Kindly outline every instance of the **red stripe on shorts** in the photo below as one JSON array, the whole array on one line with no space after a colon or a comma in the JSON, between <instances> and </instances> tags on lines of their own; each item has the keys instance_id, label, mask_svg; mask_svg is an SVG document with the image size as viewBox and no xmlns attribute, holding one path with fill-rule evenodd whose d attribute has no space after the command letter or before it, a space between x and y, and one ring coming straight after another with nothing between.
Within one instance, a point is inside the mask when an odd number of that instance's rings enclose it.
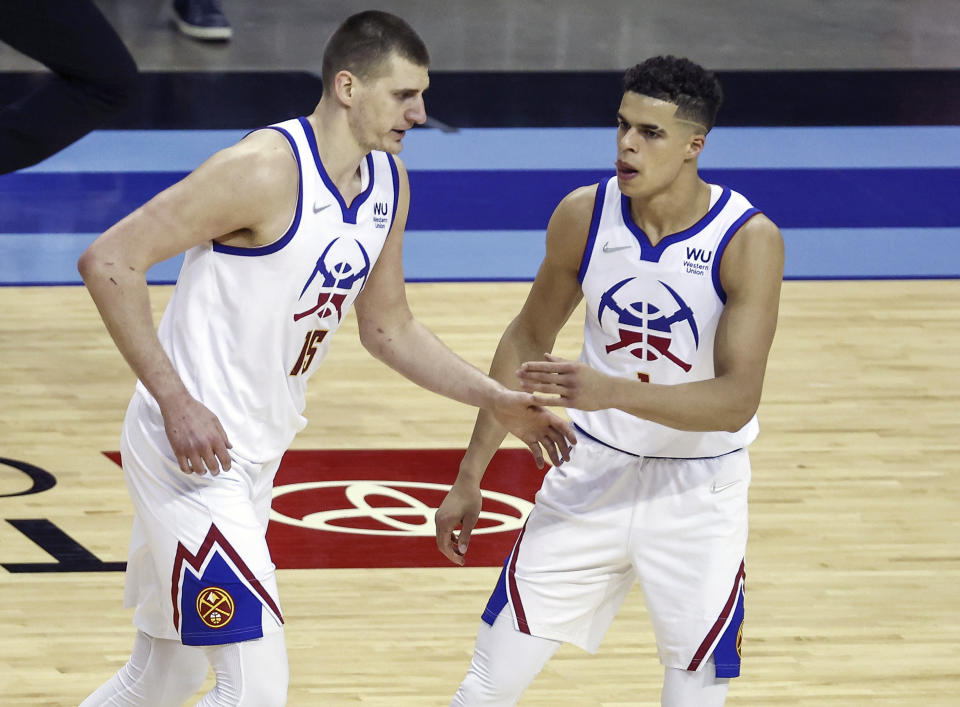
<instances>
[{"instance_id":1,"label":"red stripe on shorts","mask_svg":"<svg viewBox=\"0 0 960 707\"><path fill-rule=\"evenodd\" d=\"M274 614L281 624L284 622L279 609L269 594L214 523L210 528L196 555L191 554L182 543L178 544L173 570L171 595L174 614L174 626L179 632L180 626L179 608L177 600L181 572L184 561L199 574L203 564L210 552L215 542L227 555L250 585Z\"/></svg>"},{"instance_id":2,"label":"red stripe on shorts","mask_svg":"<svg viewBox=\"0 0 960 707\"><path fill-rule=\"evenodd\" d=\"M730 595L717 620L696 652L691 662L685 670L695 671L704 659L729 618L735 607L741 582L745 579L745 565L742 560L740 567L735 579Z\"/></svg>"},{"instance_id":3,"label":"red stripe on shorts","mask_svg":"<svg viewBox=\"0 0 960 707\"><path fill-rule=\"evenodd\" d=\"M525 530L525 525L519 535L514 548L508 572L508 583L511 601L520 631L527 634L531 634L526 618L515 577L515 571L519 549Z\"/></svg>"}]
</instances>

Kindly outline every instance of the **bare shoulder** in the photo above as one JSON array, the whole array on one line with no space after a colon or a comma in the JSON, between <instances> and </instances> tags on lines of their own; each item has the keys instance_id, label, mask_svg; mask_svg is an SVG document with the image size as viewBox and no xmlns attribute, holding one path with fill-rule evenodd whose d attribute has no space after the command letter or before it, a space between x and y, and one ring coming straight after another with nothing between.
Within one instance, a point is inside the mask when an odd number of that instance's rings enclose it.
<instances>
[{"instance_id":1,"label":"bare shoulder","mask_svg":"<svg viewBox=\"0 0 960 707\"><path fill-rule=\"evenodd\" d=\"M752 217L741 226L728 245L721 261L721 280L728 293L760 283L778 283L782 280L784 263L784 244L782 235L778 227L766 215L759 213Z\"/></svg>"},{"instance_id":2,"label":"bare shoulder","mask_svg":"<svg viewBox=\"0 0 960 707\"><path fill-rule=\"evenodd\" d=\"M739 239L743 242L750 242L760 245L775 246L778 244L782 247L783 241L782 235L777 225L763 213L758 213L743 224L737 234L735 240Z\"/></svg>"},{"instance_id":3,"label":"bare shoulder","mask_svg":"<svg viewBox=\"0 0 960 707\"><path fill-rule=\"evenodd\" d=\"M547 231L547 252L548 258L558 257L564 260L576 261L579 265L588 236L597 192L599 185L595 184L578 188L567 194L559 203L552 214Z\"/></svg>"},{"instance_id":4,"label":"bare shoulder","mask_svg":"<svg viewBox=\"0 0 960 707\"><path fill-rule=\"evenodd\" d=\"M294 191L299 180L299 171L293 149L285 137L276 130L264 129L251 133L235 144L216 153L207 160L197 171L208 168L227 176L237 189L253 186L271 191L289 191L292 183Z\"/></svg>"},{"instance_id":5,"label":"bare shoulder","mask_svg":"<svg viewBox=\"0 0 960 707\"><path fill-rule=\"evenodd\" d=\"M274 130L257 130L235 144L214 154L172 189L171 195L158 205L179 214L179 218L188 219L210 237L228 245L253 246L271 242L286 230L296 208L300 175L297 161L292 148L283 135Z\"/></svg>"},{"instance_id":6,"label":"bare shoulder","mask_svg":"<svg viewBox=\"0 0 960 707\"><path fill-rule=\"evenodd\" d=\"M551 222L555 219L561 221L561 225L569 225L573 227L589 226L593 211L599 185L595 184L580 187L567 194L559 203L554 212Z\"/></svg>"}]
</instances>

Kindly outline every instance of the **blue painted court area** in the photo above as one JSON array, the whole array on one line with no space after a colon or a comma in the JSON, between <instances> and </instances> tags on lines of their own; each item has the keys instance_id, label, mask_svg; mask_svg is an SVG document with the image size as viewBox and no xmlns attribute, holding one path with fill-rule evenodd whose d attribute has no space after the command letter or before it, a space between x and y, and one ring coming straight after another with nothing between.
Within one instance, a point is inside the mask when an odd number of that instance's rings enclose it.
<instances>
[{"instance_id":1,"label":"blue painted court area","mask_svg":"<svg viewBox=\"0 0 960 707\"><path fill-rule=\"evenodd\" d=\"M804 128L717 128L710 134L700 165L705 179L739 190L781 226L787 244L786 278L960 278L960 127ZM412 200L405 245L405 269L410 281L532 280L543 254L544 228L555 205L569 190L609 177L615 157L615 130L603 128L469 128L452 134L426 128L409 134L402 156L410 172ZM36 167L0 177L0 284L79 284L75 263L81 251L101 232L214 153L243 137L243 131L103 131L92 134ZM175 281L179 258L152 268L148 278L155 283Z\"/></svg>"}]
</instances>

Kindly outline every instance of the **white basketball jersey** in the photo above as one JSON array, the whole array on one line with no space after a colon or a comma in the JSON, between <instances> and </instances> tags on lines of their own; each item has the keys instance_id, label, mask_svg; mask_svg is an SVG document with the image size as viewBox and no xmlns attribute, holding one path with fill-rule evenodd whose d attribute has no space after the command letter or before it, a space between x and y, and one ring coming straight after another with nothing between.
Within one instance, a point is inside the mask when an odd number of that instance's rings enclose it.
<instances>
[{"instance_id":1,"label":"white basketball jersey","mask_svg":"<svg viewBox=\"0 0 960 707\"><path fill-rule=\"evenodd\" d=\"M654 246L632 219L629 199L620 192L616 177L599 184L589 234L579 273L587 308L581 361L604 373L657 384L672 385L714 378L714 337L726 297L720 281L720 261L733 234L758 211L740 194L711 184L711 205L706 215L690 229L666 237ZM609 446L641 456L688 458L717 456L748 445L759 433L756 416L735 433L682 431L645 420L618 409L586 411L569 410L570 418L584 431Z\"/></svg>"},{"instance_id":2,"label":"white basketball jersey","mask_svg":"<svg viewBox=\"0 0 960 707\"><path fill-rule=\"evenodd\" d=\"M241 248L209 242L188 250L174 291L159 328L159 340L190 393L218 416L237 456L260 463L280 457L303 426L306 382L325 358L333 335L367 281L384 244L397 210L398 172L391 154L371 152L361 164L361 193L347 206L321 163L312 127L304 117L268 126L287 137L301 170L296 212L288 229L277 241L263 247ZM138 391L156 405L139 381Z\"/></svg>"}]
</instances>

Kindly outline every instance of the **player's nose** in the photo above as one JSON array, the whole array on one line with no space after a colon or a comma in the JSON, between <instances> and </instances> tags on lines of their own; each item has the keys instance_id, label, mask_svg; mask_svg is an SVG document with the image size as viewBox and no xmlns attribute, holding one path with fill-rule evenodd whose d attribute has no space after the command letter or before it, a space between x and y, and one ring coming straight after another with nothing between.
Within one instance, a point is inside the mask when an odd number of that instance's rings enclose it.
<instances>
[{"instance_id":1,"label":"player's nose","mask_svg":"<svg viewBox=\"0 0 960 707\"><path fill-rule=\"evenodd\" d=\"M639 138L639 132L632 127L631 128L618 137L618 145L622 153L623 152L636 152Z\"/></svg>"},{"instance_id":2,"label":"player's nose","mask_svg":"<svg viewBox=\"0 0 960 707\"><path fill-rule=\"evenodd\" d=\"M427 117L425 107L425 103L422 96L419 96L411 107L406 111L405 116L406 119L418 125L421 125L425 123Z\"/></svg>"}]
</instances>

